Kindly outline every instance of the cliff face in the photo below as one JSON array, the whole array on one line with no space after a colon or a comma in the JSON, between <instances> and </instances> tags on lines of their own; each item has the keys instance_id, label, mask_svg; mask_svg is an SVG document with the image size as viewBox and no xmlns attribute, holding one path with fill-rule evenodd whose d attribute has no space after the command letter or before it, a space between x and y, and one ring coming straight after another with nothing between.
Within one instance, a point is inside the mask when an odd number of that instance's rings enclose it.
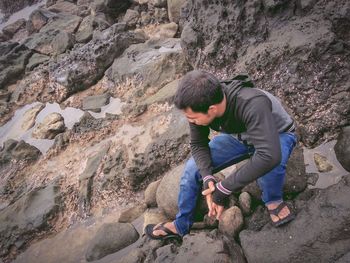
<instances>
[{"instance_id":1,"label":"cliff face","mask_svg":"<svg viewBox=\"0 0 350 263\"><path fill-rule=\"evenodd\" d=\"M256 82L257 86L270 91L280 97L287 105L298 122L302 142L308 146L313 146L324 140L334 136L341 127L349 124L349 112L350 108L349 91L350 65L349 67L350 25L350 2L345 0L327 1L278 1L259 0L255 1L188 1L186 6L182 10L182 46L187 58L193 66L210 70L228 76L235 72L248 72Z\"/></svg>"}]
</instances>

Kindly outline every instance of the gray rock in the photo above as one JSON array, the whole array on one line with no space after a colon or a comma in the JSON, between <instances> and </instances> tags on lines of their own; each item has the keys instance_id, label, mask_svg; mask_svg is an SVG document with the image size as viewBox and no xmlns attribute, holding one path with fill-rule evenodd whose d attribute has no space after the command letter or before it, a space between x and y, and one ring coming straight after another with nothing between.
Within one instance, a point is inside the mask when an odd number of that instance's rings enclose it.
<instances>
[{"instance_id":1,"label":"gray rock","mask_svg":"<svg viewBox=\"0 0 350 263\"><path fill-rule=\"evenodd\" d=\"M145 191L145 203L146 203L148 207L155 207L157 206L156 195L157 189L161 181L162 180L158 180L149 184Z\"/></svg>"},{"instance_id":2,"label":"gray rock","mask_svg":"<svg viewBox=\"0 0 350 263\"><path fill-rule=\"evenodd\" d=\"M83 106L82 108L84 111L89 110L96 112L100 112L102 107L108 104L111 96L109 93L106 93L106 94L91 96L87 97L83 99Z\"/></svg>"},{"instance_id":3,"label":"gray rock","mask_svg":"<svg viewBox=\"0 0 350 263\"><path fill-rule=\"evenodd\" d=\"M82 20L82 18L78 16L74 15L66 14L56 14L57 17L52 18L54 19L49 19L48 21L40 30L42 33L54 30L61 30L71 34L74 34L78 28L78 27Z\"/></svg>"},{"instance_id":4,"label":"gray rock","mask_svg":"<svg viewBox=\"0 0 350 263\"><path fill-rule=\"evenodd\" d=\"M328 161L326 157L320 154L316 153L314 153L314 160L317 168L319 172L328 172L332 170L333 168L333 167Z\"/></svg>"},{"instance_id":5,"label":"gray rock","mask_svg":"<svg viewBox=\"0 0 350 263\"><path fill-rule=\"evenodd\" d=\"M17 46L18 46L18 43L16 42L1 42L0 45L0 57L7 55L11 50Z\"/></svg>"},{"instance_id":6,"label":"gray rock","mask_svg":"<svg viewBox=\"0 0 350 263\"><path fill-rule=\"evenodd\" d=\"M19 45L11 50L7 55L0 57L0 89L2 89L8 85L13 83L22 77L25 69L25 65L27 64L28 60L32 54L32 52L22 45Z\"/></svg>"},{"instance_id":7,"label":"gray rock","mask_svg":"<svg viewBox=\"0 0 350 263\"><path fill-rule=\"evenodd\" d=\"M136 248L138 249L133 249L129 254L121 258L118 262L119 263L137 263L144 262L145 257L145 253L140 249Z\"/></svg>"},{"instance_id":8,"label":"gray rock","mask_svg":"<svg viewBox=\"0 0 350 263\"><path fill-rule=\"evenodd\" d=\"M345 263L350 262L350 252L347 253L343 256L335 261L335 263Z\"/></svg>"},{"instance_id":9,"label":"gray rock","mask_svg":"<svg viewBox=\"0 0 350 263\"><path fill-rule=\"evenodd\" d=\"M54 183L44 188L37 188L24 195L11 205L1 211L0 218L0 239L4 249L3 253L7 253L9 248L16 243L17 240L21 239L21 242L26 242L32 239L36 232L40 231L49 230L52 226L49 220L54 218L59 210L60 204L59 188Z\"/></svg>"},{"instance_id":10,"label":"gray rock","mask_svg":"<svg viewBox=\"0 0 350 263\"><path fill-rule=\"evenodd\" d=\"M344 178L337 184L322 190L318 190L309 200L305 202L305 206L299 208L296 219L287 225L281 228L274 228L267 226L260 231L243 230L240 234L241 244L248 262L319 262L320 257L325 262L332 261L336 258L340 257L348 252L350 247L349 228L350 205L348 201L348 194L350 190L350 183L348 178ZM274 253L276 250L276 243L278 243L278 253Z\"/></svg>"},{"instance_id":11,"label":"gray rock","mask_svg":"<svg viewBox=\"0 0 350 263\"><path fill-rule=\"evenodd\" d=\"M74 38L72 34L64 31L60 31L53 39L52 43L53 55L58 55L63 53L72 48L74 44Z\"/></svg>"},{"instance_id":12,"label":"gray rock","mask_svg":"<svg viewBox=\"0 0 350 263\"><path fill-rule=\"evenodd\" d=\"M39 139L52 139L58 134L64 132L66 128L65 126L63 117L58 113L51 113L44 118L42 122L35 127L32 133L32 137Z\"/></svg>"},{"instance_id":13,"label":"gray rock","mask_svg":"<svg viewBox=\"0 0 350 263\"><path fill-rule=\"evenodd\" d=\"M81 43L85 43L91 40L93 35L94 30L97 30L102 31L106 29L111 26L104 14L98 14L94 15L90 15L85 17L79 26L79 27L75 35L75 38L76 42Z\"/></svg>"},{"instance_id":14,"label":"gray rock","mask_svg":"<svg viewBox=\"0 0 350 263\"><path fill-rule=\"evenodd\" d=\"M86 166L82 174L80 174L79 179L79 186L80 198L79 202L80 208L80 213L88 213L90 209L90 204L92 193L93 180L97 170L101 163L102 159L106 154L109 149L109 145L108 144L103 146L99 152L92 156L87 160Z\"/></svg>"},{"instance_id":15,"label":"gray rock","mask_svg":"<svg viewBox=\"0 0 350 263\"><path fill-rule=\"evenodd\" d=\"M2 151L0 153L0 162L1 164L5 164L12 160L17 160L34 161L38 159L40 157L41 153L37 148L27 143L22 140L18 142L19 141L13 140L7 140L4 144Z\"/></svg>"},{"instance_id":16,"label":"gray rock","mask_svg":"<svg viewBox=\"0 0 350 263\"><path fill-rule=\"evenodd\" d=\"M24 131L26 131L33 127L35 123L36 118L39 113L45 106L44 104L40 103L27 110L24 114L22 124L21 126Z\"/></svg>"},{"instance_id":17,"label":"gray rock","mask_svg":"<svg viewBox=\"0 0 350 263\"><path fill-rule=\"evenodd\" d=\"M245 215L249 215L251 211L251 198L248 192L242 192L239 197L239 205L242 210L243 214Z\"/></svg>"},{"instance_id":18,"label":"gray rock","mask_svg":"<svg viewBox=\"0 0 350 263\"><path fill-rule=\"evenodd\" d=\"M243 216L241 211L237 205L223 211L220 221L219 219L219 231L225 235L232 238L236 237L241 229L242 229L244 221Z\"/></svg>"},{"instance_id":19,"label":"gray rock","mask_svg":"<svg viewBox=\"0 0 350 263\"><path fill-rule=\"evenodd\" d=\"M131 9L128 9L126 12L126 13L123 18L123 22L127 24L128 26L132 28L135 27L138 22L140 18L140 14L136 11Z\"/></svg>"},{"instance_id":20,"label":"gray rock","mask_svg":"<svg viewBox=\"0 0 350 263\"><path fill-rule=\"evenodd\" d=\"M147 208L146 204L141 204L136 206L135 206L122 212L118 220L118 222L123 223L131 223L139 217L145 212Z\"/></svg>"},{"instance_id":21,"label":"gray rock","mask_svg":"<svg viewBox=\"0 0 350 263\"><path fill-rule=\"evenodd\" d=\"M239 246L235 241L224 238L219 238L214 235L202 232L200 233L186 235L181 246L177 247L173 244L166 246L157 249L154 262L171 263L169 262L178 263L188 262L199 263L205 262L208 263L221 262L225 263L232 262L242 263L245 262L243 254Z\"/></svg>"},{"instance_id":22,"label":"gray rock","mask_svg":"<svg viewBox=\"0 0 350 263\"><path fill-rule=\"evenodd\" d=\"M334 149L337 159L342 166L348 171L350 171L350 126L344 128L341 132L338 137L337 143L335 144Z\"/></svg>"},{"instance_id":23,"label":"gray rock","mask_svg":"<svg viewBox=\"0 0 350 263\"><path fill-rule=\"evenodd\" d=\"M12 38L15 33L21 29L25 28L26 22L26 20L22 18L13 23L6 26L2 29L2 31L8 39Z\"/></svg>"},{"instance_id":24,"label":"gray rock","mask_svg":"<svg viewBox=\"0 0 350 263\"><path fill-rule=\"evenodd\" d=\"M68 13L74 15L79 15L80 11L80 8L76 5L75 4L68 1L60 1L52 5L47 9L50 11L56 13Z\"/></svg>"},{"instance_id":25,"label":"gray rock","mask_svg":"<svg viewBox=\"0 0 350 263\"><path fill-rule=\"evenodd\" d=\"M176 80L175 80L166 85L162 88L155 94L151 96L148 97L144 102L144 104L149 105L151 105L157 103L171 102L176 92L178 84L180 80L178 79Z\"/></svg>"},{"instance_id":26,"label":"gray rock","mask_svg":"<svg viewBox=\"0 0 350 263\"><path fill-rule=\"evenodd\" d=\"M142 39L136 39L133 33L124 31L126 25L120 24L114 24L113 26L100 33L96 33L91 41L85 45L76 49L59 59L57 63L53 63L51 69L51 73L53 81L58 83L66 88L67 96L79 90L89 87L102 77L104 72L112 63L115 57L118 57L126 47L133 43L137 43L143 41Z\"/></svg>"},{"instance_id":27,"label":"gray rock","mask_svg":"<svg viewBox=\"0 0 350 263\"><path fill-rule=\"evenodd\" d=\"M102 225L100 229L93 238L87 249L86 256L86 261L93 261L102 258L107 255L114 253L127 246L137 241L139 235L135 228L131 224L127 223L111 223Z\"/></svg>"},{"instance_id":28,"label":"gray rock","mask_svg":"<svg viewBox=\"0 0 350 263\"><path fill-rule=\"evenodd\" d=\"M43 32L34 34L30 37L25 40L24 45L29 49L38 53L40 53L46 55L52 55L56 53L56 51L52 45L56 42L53 41L58 38L55 37L61 33L61 31L57 30L50 30Z\"/></svg>"},{"instance_id":29,"label":"gray rock","mask_svg":"<svg viewBox=\"0 0 350 263\"><path fill-rule=\"evenodd\" d=\"M171 38L175 37L176 34L178 29L178 25L176 23L172 22L173 23L163 24L159 25L158 29L157 30L154 34L153 37L156 38Z\"/></svg>"},{"instance_id":30,"label":"gray rock","mask_svg":"<svg viewBox=\"0 0 350 263\"><path fill-rule=\"evenodd\" d=\"M27 65L26 66L26 70L32 71L33 69L39 65L44 63L50 60L50 57L48 56L37 53L34 53L30 58Z\"/></svg>"},{"instance_id":31,"label":"gray rock","mask_svg":"<svg viewBox=\"0 0 350 263\"><path fill-rule=\"evenodd\" d=\"M45 26L49 19L57 18L59 16L58 15L45 9L39 9L41 8L34 10L30 15L26 25L29 35L35 32L39 32L40 29L44 26Z\"/></svg>"},{"instance_id":32,"label":"gray rock","mask_svg":"<svg viewBox=\"0 0 350 263\"><path fill-rule=\"evenodd\" d=\"M184 4L187 1L183 0L167 0L168 13L169 19L172 22L179 23L180 18L180 14L181 8Z\"/></svg>"},{"instance_id":33,"label":"gray rock","mask_svg":"<svg viewBox=\"0 0 350 263\"><path fill-rule=\"evenodd\" d=\"M180 165L166 174L161 181L157 189L156 198L158 206L161 210L167 217L174 220L178 211L178 205L177 200L180 187L180 180L184 169L184 165Z\"/></svg>"},{"instance_id":34,"label":"gray rock","mask_svg":"<svg viewBox=\"0 0 350 263\"><path fill-rule=\"evenodd\" d=\"M183 56L182 53L179 39L152 40L152 39L143 44L133 45L126 49L122 56L116 59L111 67L106 72L106 76L115 83L120 83L129 79L133 79L135 83L135 86L140 88L143 93L147 87L161 87L173 80L176 75L182 74L188 70L188 65ZM134 94L130 94L130 96L135 96Z\"/></svg>"}]
</instances>

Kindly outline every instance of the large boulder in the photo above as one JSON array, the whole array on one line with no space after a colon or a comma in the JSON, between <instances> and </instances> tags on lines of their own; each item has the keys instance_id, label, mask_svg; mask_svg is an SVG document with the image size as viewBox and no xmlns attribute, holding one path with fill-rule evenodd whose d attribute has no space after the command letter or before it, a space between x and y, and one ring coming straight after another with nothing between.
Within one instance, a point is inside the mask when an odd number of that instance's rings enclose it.
<instances>
[{"instance_id":1,"label":"large boulder","mask_svg":"<svg viewBox=\"0 0 350 263\"><path fill-rule=\"evenodd\" d=\"M350 38L345 28L350 25L349 18L350 2L342 0L330 1L323 0L313 4L309 1L299 5L299 1L259 1L255 2L213 1L199 0L201 1L188 1L182 15L184 28L181 36L184 53L192 65L219 73L225 72L227 76L240 72L248 72L257 85L272 92L287 103L300 126L301 141L308 146L312 146L330 137L334 137L339 128L349 124L348 111L350 105L348 85L350 76L347 55Z\"/></svg>"},{"instance_id":2,"label":"large boulder","mask_svg":"<svg viewBox=\"0 0 350 263\"><path fill-rule=\"evenodd\" d=\"M81 8L80 8L75 4L68 1L61 1L52 5L47 9L50 11L56 13L68 13L74 15L79 15L80 11Z\"/></svg>"},{"instance_id":3,"label":"large boulder","mask_svg":"<svg viewBox=\"0 0 350 263\"><path fill-rule=\"evenodd\" d=\"M60 133L64 132L66 128L65 126L64 119L59 113L51 113L44 118L42 122L35 127L32 133L32 137L39 139L54 139L55 136Z\"/></svg>"},{"instance_id":4,"label":"large boulder","mask_svg":"<svg viewBox=\"0 0 350 263\"><path fill-rule=\"evenodd\" d=\"M180 40L178 39L152 40L152 39L142 44L133 45L126 49L122 56L116 59L111 67L106 71L106 76L115 83L121 83L129 79L133 80L135 86L140 86L141 90L135 93L141 92L141 96L148 87L156 87L161 88L172 80L174 80L177 75L181 75L189 70L188 65L184 58L180 45ZM126 96L123 92L120 96ZM131 94L129 94L133 97L137 96Z\"/></svg>"},{"instance_id":5,"label":"large boulder","mask_svg":"<svg viewBox=\"0 0 350 263\"><path fill-rule=\"evenodd\" d=\"M173 110L152 118L145 126L131 127L127 125L121 128L117 135L124 137L126 142L118 142L118 149L115 154L113 163L110 164L111 168L106 171L105 175L109 180L116 181L118 185L124 185L134 190L144 187L146 183L153 180L165 172L171 167L183 161L189 155L189 148L187 144L189 132L188 127L188 123L186 119L179 111ZM134 144L130 145L128 139L128 131L131 130Z\"/></svg>"},{"instance_id":6,"label":"large boulder","mask_svg":"<svg viewBox=\"0 0 350 263\"><path fill-rule=\"evenodd\" d=\"M101 226L99 230L93 238L87 249L86 256L86 261L92 261L97 260L109 254L114 253L127 246L137 241L139 235L137 231L132 224L128 223L109 223Z\"/></svg>"},{"instance_id":7,"label":"large boulder","mask_svg":"<svg viewBox=\"0 0 350 263\"><path fill-rule=\"evenodd\" d=\"M32 239L34 235L44 230L49 230L52 226L50 222L56 215L59 211L60 203L60 199L59 188L55 184L51 184L46 187L37 188L24 195L15 202L1 211L0 218L1 254L6 255L11 247L12 246L16 247Z\"/></svg>"},{"instance_id":8,"label":"large boulder","mask_svg":"<svg viewBox=\"0 0 350 263\"><path fill-rule=\"evenodd\" d=\"M110 25L106 18L104 14L100 14L96 15L90 15L85 17L82 21L75 35L75 38L76 42L81 43L86 43L92 39L93 34L94 30L97 30L102 31L110 27Z\"/></svg>"},{"instance_id":9,"label":"large boulder","mask_svg":"<svg viewBox=\"0 0 350 263\"><path fill-rule=\"evenodd\" d=\"M90 42L83 46L78 47L68 54L64 56L55 63L51 64L51 70L50 74L53 82L65 88L67 96L80 90L88 88L100 79L105 71L113 62L114 58L119 56L130 44L142 42L143 40L136 37L134 33L125 31L125 24L114 24L113 26L95 35L93 39Z\"/></svg>"},{"instance_id":10,"label":"large boulder","mask_svg":"<svg viewBox=\"0 0 350 263\"><path fill-rule=\"evenodd\" d=\"M213 262L232 263L234 262L241 263L245 262L244 256L240 247L233 239L221 238L214 233L209 233L201 232L194 234L186 235L183 240L183 242L180 247L177 247L173 244L163 246L155 250L155 253L148 253L146 260L146 262L179 263L187 262L200 263L215 263Z\"/></svg>"},{"instance_id":11,"label":"large boulder","mask_svg":"<svg viewBox=\"0 0 350 263\"><path fill-rule=\"evenodd\" d=\"M350 172L350 126L344 128L343 129L339 135L337 142L334 147L334 150L337 158L340 163L344 168L345 169Z\"/></svg>"},{"instance_id":12,"label":"large boulder","mask_svg":"<svg viewBox=\"0 0 350 263\"><path fill-rule=\"evenodd\" d=\"M319 190L307 201L303 203L305 205L299 207L296 219L287 225L281 228L273 228L267 224L261 231L243 230L239 235L242 247L248 262L319 262L320 258L326 262L339 258L348 252L350 247L350 222L348 219L350 215L350 204L348 201L348 197L350 190L350 183L349 178L344 177L339 183L323 190Z\"/></svg>"}]
</instances>

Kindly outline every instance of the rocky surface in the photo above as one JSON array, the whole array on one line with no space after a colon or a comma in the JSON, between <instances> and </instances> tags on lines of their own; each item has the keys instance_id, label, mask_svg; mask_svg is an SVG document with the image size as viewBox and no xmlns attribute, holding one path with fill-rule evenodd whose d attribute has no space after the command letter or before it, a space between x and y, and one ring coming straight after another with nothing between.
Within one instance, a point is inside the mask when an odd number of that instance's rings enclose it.
<instances>
[{"instance_id":1,"label":"rocky surface","mask_svg":"<svg viewBox=\"0 0 350 263\"><path fill-rule=\"evenodd\" d=\"M1 262L100 262L257 262L277 262L325 261L346 262L349 256L348 207L346 201L348 190L348 177L337 183L342 175L349 176L332 155L333 145L338 161L348 170L348 129L339 130L349 124L349 18L350 3L344 0L324 1L269 1L263 0L239 2L220 1L146 0L125 1L99 0L50 0L24 20L20 19L6 26L0 36L0 120L0 137L8 131L16 130L9 138L20 132L22 126L30 131L28 135L5 141L0 151L0 227ZM297 212L297 220L279 229L272 228L268 213L260 200L261 192L255 183L248 186L243 193L232 195L220 222L208 217L204 198L199 198L192 232L181 242L152 241L142 235L144 225L172 220L177 212L177 196L184 163L189 156L187 120L171 103L181 76L192 68L207 69L224 79L237 72L248 72L257 85L277 95L297 122L300 141L287 165L285 197ZM67 127L45 136L45 140L31 138L31 126L52 112L48 106L43 112L39 107L26 113L28 117L13 126L8 120L18 118L14 110L35 102L49 105L60 103L60 108L73 112L64 119ZM317 170L314 153L324 156L333 170ZM30 143L51 144L44 155ZM220 180L242 165L238 164L216 175ZM338 141L326 143L324 148L306 149L332 138ZM109 107L110 113L97 115L86 110L103 111ZM79 109L86 113L74 124L75 114L82 114ZM27 4L31 1L13 1L11 9L17 4ZM333 185L323 190L310 188ZM46 123L43 128L50 131L50 126Z\"/></svg>"},{"instance_id":2,"label":"rocky surface","mask_svg":"<svg viewBox=\"0 0 350 263\"><path fill-rule=\"evenodd\" d=\"M319 190L303 207L299 207L297 218L287 226L280 228L273 228L267 225L259 232L254 231L244 230L240 233L240 239L242 247L248 262L280 262L284 261L291 262L318 262L320 257L325 261L334 261L340 258L347 253L350 246L349 216L350 208L347 198L347 193L349 193L349 178L346 177L337 184L324 190ZM271 258L271 247L275 247L278 242L278 252Z\"/></svg>"}]
</instances>

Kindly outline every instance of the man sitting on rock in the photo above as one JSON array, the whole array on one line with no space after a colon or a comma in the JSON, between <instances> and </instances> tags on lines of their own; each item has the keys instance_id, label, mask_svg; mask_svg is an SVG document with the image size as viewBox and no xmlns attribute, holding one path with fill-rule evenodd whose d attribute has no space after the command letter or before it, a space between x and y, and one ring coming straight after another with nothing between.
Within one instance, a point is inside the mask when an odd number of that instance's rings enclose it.
<instances>
[{"instance_id":1,"label":"man sitting on rock","mask_svg":"<svg viewBox=\"0 0 350 263\"><path fill-rule=\"evenodd\" d=\"M227 81L220 82L214 75L201 71L191 71L184 76L179 85L174 100L176 107L182 110L189 121L192 158L187 161L180 185L178 200L179 211L174 221L156 225L152 224L146 226L145 232L151 239L162 239L175 237L180 238L188 233L193 223L194 212L198 195L202 188L208 205L210 218L215 216L219 220L224 208L225 203L231 193L239 191L245 186L256 180L262 192L262 199L270 213L272 224L277 227L282 225L294 219L295 215L283 200L283 187L287 161L297 141L294 123L292 119L283 108L278 99L269 93L253 87L247 76L241 75ZM213 174L245 159L249 159L242 167L220 182L217 181ZM210 141L209 139L210 129L221 132Z\"/></svg>"}]
</instances>

